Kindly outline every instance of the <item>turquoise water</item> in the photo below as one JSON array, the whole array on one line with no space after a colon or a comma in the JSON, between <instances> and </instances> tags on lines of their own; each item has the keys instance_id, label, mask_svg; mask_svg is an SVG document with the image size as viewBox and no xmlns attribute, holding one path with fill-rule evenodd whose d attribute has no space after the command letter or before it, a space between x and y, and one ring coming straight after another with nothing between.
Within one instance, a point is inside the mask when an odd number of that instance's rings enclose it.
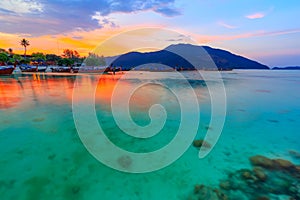
<instances>
[{"instance_id":1,"label":"turquoise water","mask_svg":"<svg viewBox=\"0 0 300 200\"><path fill-rule=\"evenodd\" d=\"M300 132L300 71L233 71L222 72L227 98L227 113L223 131L216 145L207 157L198 159L198 149L191 145L181 157L170 165L157 171L139 174L125 173L110 168L98 161L86 150L77 133L74 122L72 111L72 101L73 89L76 78L82 80L86 87L97 84L96 99L95 107L98 119L108 138L118 146L129 151L138 152L147 152L159 149L170 142L175 135L180 122L179 102L170 90L155 84L139 89L129 102L131 115L134 121L140 125L147 125L150 121L148 111L151 105L158 103L164 106L168 115L164 128L156 135L150 139L133 138L123 133L116 125L111 113L110 100L114 86L118 80L117 76L108 76L97 82L96 77L84 75L75 76L61 75L20 75L16 74L10 77L0 77L0 193L1 199L189 199L193 193L195 184L204 184L211 187L218 187L220 180L225 179L230 173L243 168L252 168L248 158L258 154L273 158L281 158L289 160L296 164L300 164L299 157L293 155L289 152L300 152L299 136ZM209 126L210 114L210 97L205 84L195 72L185 72L185 76L189 79L199 101L200 115L199 128L195 139L203 138L208 129L215 129ZM162 82L179 91L188 106L190 99L181 83L172 72L161 73L147 72L132 72L132 77L122 81L122 86L125 92L127 87L150 81L151 83ZM117 99L122 102L122 94L117 95ZM82 102L86 101L85 94L82 94ZM204 72L208 74L217 72Z\"/></svg>"}]
</instances>

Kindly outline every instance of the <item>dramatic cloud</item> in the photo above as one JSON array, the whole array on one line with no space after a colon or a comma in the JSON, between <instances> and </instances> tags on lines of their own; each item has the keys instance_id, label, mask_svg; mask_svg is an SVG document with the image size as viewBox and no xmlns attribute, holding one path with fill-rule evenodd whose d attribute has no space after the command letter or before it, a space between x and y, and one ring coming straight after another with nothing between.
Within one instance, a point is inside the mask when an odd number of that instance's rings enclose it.
<instances>
[{"instance_id":1,"label":"dramatic cloud","mask_svg":"<svg viewBox=\"0 0 300 200\"><path fill-rule=\"evenodd\" d=\"M0 26L2 32L13 33L29 33L34 36L38 35L57 34L74 30L79 28L88 31L106 26L113 27L117 26L111 18L111 15L115 13L133 13L147 11L152 11L160 14L164 16L172 17L180 14L179 10L174 5L174 0L104 0L53 0L49 1L43 0L2 0L0 3Z\"/></svg>"},{"instance_id":2,"label":"dramatic cloud","mask_svg":"<svg viewBox=\"0 0 300 200\"><path fill-rule=\"evenodd\" d=\"M160 14L171 17L172 16L178 15L180 14L179 10L174 7L174 1L176 0L125 0L127 1L121 0L100 0L103 1L108 5L99 11L103 16L109 15L111 13L117 12L130 13L134 12L151 10Z\"/></svg>"},{"instance_id":3,"label":"dramatic cloud","mask_svg":"<svg viewBox=\"0 0 300 200\"><path fill-rule=\"evenodd\" d=\"M91 17L93 20L97 20L100 27L108 26L114 28L112 27L117 27L117 26L110 18L102 16L100 12L95 12L95 14Z\"/></svg>"},{"instance_id":4,"label":"dramatic cloud","mask_svg":"<svg viewBox=\"0 0 300 200\"><path fill-rule=\"evenodd\" d=\"M43 5L40 3L36 1L32 0L2 0L0 3L0 8L1 6L0 14L2 10L2 12L5 12L19 14L24 14L38 12L42 12L43 10Z\"/></svg>"},{"instance_id":5,"label":"dramatic cloud","mask_svg":"<svg viewBox=\"0 0 300 200\"><path fill-rule=\"evenodd\" d=\"M251 14L249 15L244 16L249 19L257 19L265 17L265 14L263 13L258 12L258 13Z\"/></svg>"}]
</instances>

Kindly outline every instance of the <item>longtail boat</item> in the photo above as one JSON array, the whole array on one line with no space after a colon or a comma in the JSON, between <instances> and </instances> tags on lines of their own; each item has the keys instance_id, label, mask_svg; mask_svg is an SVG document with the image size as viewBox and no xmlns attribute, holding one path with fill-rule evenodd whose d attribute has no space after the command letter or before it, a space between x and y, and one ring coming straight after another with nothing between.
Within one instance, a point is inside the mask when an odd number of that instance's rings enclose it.
<instances>
[{"instance_id":1,"label":"longtail boat","mask_svg":"<svg viewBox=\"0 0 300 200\"><path fill-rule=\"evenodd\" d=\"M22 72L37 72L38 70L38 66L26 65L23 65L19 66L19 67Z\"/></svg>"},{"instance_id":2,"label":"longtail boat","mask_svg":"<svg viewBox=\"0 0 300 200\"><path fill-rule=\"evenodd\" d=\"M37 72L46 72L47 68L49 67L47 66L38 66Z\"/></svg>"},{"instance_id":3,"label":"longtail boat","mask_svg":"<svg viewBox=\"0 0 300 200\"><path fill-rule=\"evenodd\" d=\"M0 75L8 75L12 74L15 68L15 66L0 66Z\"/></svg>"},{"instance_id":4,"label":"longtail boat","mask_svg":"<svg viewBox=\"0 0 300 200\"><path fill-rule=\"evenodd\" d=\"M80 73L102 73L109 72L110 70L110 68L105 66L98 67L90 66L82 66L84 67L80 67L79 70Z\"/></svg>"},{"instance_id":5,"label":"longtail boat","mask_svg":"<svg viewBox=\"0 0 300 200\"><path fill-rule=\"evenodd\" d=\"M87 66L82 66L84 67L80 67L79 70L80 73L105 73L114 72L112 73L122 71L122 68L120 67L113 67L103 66L99 67Z\"/></svg>"},{"instance_id":6,"label":"longtail boat","mask_svg":"<svg viewBox=\"0 0 300 200\"><path fill-rule=\"evenodd\" d=\"M58 67L54 68L50 68L52 72L59 73L78 73L79 69L80 68L70 67Z\"/></svg>"},{"instance_id":7,"label":"longtail boat","mask_svg":"<svg viewBox=\"0 0 300 200\"><path fill-rule=\"evenodd\" d=\"M57 67L53 68L54 67L50 68L52 72L61 73L70 73L71 72L71 68L69 67L65 68L67 67Z\"/></svg>"}]
</instances>

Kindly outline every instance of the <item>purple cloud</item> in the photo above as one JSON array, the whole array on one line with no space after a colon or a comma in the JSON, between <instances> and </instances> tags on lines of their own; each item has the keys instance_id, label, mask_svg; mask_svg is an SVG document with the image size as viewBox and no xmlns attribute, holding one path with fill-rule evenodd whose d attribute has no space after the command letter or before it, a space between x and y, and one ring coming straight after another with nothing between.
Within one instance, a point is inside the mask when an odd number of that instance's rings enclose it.
<instances>
[{"instance_id":1,"label":"purple cloud","mask_svg":"<svg viewBox=\"0 0 300 200\"><path fill-rule=\"evenodd\" d=\"M174 6L174 0L129 0L125 1L121 0L48 0L34 0L30 1L26 0L8 0L0 2L0 22L1 32L12 33L28 33L34 36L52 34L56 34L68 32L75 29L90 30L107 26L113 27L117 26L108 16L114 13L129 13L147 11L151 10L164 16L171 17L176 16L181 14L178 9ZM19 5L23 5L23 10L18 7ZM93 18L97 13L98 19ZM27 8L24 10L24 5Z\"/></svg>"}]
</instances>

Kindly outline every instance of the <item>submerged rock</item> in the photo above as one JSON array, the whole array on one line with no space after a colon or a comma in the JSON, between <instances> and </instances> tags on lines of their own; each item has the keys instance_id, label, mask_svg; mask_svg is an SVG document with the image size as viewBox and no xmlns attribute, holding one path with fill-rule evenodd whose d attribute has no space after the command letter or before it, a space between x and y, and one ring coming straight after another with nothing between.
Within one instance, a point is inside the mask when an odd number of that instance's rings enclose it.
<instances>
[{"instance_id":1,"label":"submerged rock","mask_svg":"<svg viewBox=\"0 0 300 200\"><path fill-rule=\"evenodd\" d=\"M279 158L275 159L271 159L260 155L257 155L250 158L250 160L253 166L253 169L242 169L229 173L227 179L220 181L219 188L213 188L203 185L196 185L194 189L193 199L202 200L209 199L228 200L226 199L235 200L263 200L280 199L295 200L300 199L300 166L296 166L290 161Z\"/></svg>"},{"instance_id":2,"label":"submerged rock","mask_svg":"<svg viewBox=\"0 0 300 200\"><path fill-rule=\"evenodd\" d=\"M121 166L126 169L130 168L131 164L132 166L132 161L131 157L127 156L123 156L119 157L117 161L119 164Z\"/></svg>"},{"instance_id":3,"label":"submerged rock","mask_svg":"<svg viewBox=\"0 0 300 200\"><path fill-rule=\"evenodd\" d=\"M199 140L194 140L193 142L193 146L199 148L203 147L202 146L206 148L211 148L211 144L210 144L202 139L197 139Z\"/></svg>"},{"instance_id":4,"label":"submerged rock","mask_svg":"<svg viewBox=\"0 0 300 200\"><path fill-rule=\"evenodd\" d=\"M194 186L194 193L197 194L201 191L204 186L205 185L200 185L198 184Z\"/></svg>"},{"instance_id":5,"label":"submerged rock","mask_svg":"<svg viewBox=\"0 0 300 200\"><path fill-rule=\"evenodd\" d=\"M261 167L254 167L253 171L255 176L259 181L264 181L262 182L266 181L267 177L266 173L264 171Z\"/></svg>"},{"instance_id":6,"label":"submerged rock","mask_svg":"<svg viewBox=\"0 0 300 200\"><path fill-rule=\"evenodd\" d=\"M275 159L270 159L266 157L258 155L256 156L250 157L250 161L252 165L257 166L270 170L281 171L287 173L288 173L294 177L300 178L300 166L297 166L295 165L291 162L287 160L279 158Z\"/></svg>"},{"instance_id":7,"label":"submerged rock","mask_svg":"<svg viewBox=\"0 0 300 200\"><path fill-rule=\"evenodd\" d=\"M214 189L204 185L195 185L194 190L194 194L196 197L196 199L201 200L219 200L217 193L214 190Z\"/></svg>"},{"instance_id":8,"label":"submerged rock","mask_svg":"<svg viewBox=\"0 0 300 200\"><path fill-rule=\"evenodd\" d=\"M294 150L289 150L289 153L293 158L300 159L300 153Z\"/></svg>"},{"instance_id":9,"label":"submerged rock","mask_svg":"<svg viewBox=\"0 0 300 200\"><path fill-rule=\"evenodd\" d=\"M245 169L243 169L239 172L241 172L241 177L246 180L248 179L252 179L253 181L254 177L252 174L251 170Z\"/></svg>"},{"instance_id":10,"label":"submerged rock","mask_svg":"<svg viewBox=\"0 0 300 200\"><path fill-rule=\"evenodd\" d=\"M221 181L219 185L221 189L228 190L232 189L230 181L226 180L228 181Z\"/></svg>"},{"instance_id":11,"label":"submerged rock","mask_svg":"<svg viewBox=\"0 0 300 200\"><path fill-rule=\"evenodd\" d=\"M272 160L274 164L274 168L281 169L290 169L295 167L294 164L287 160L281 159L276 159Z\"/></svg>"},{"instance_id":12,"label":"submerged rock","mask_svg":"<svg viewBox=\"0 0 300 200\"><path fill-rule=\"evenodd\" d=\"M272 159L270 159L266 157L259 155L254 156L250 157L250 161L252 165L257 166L264 167L262 168L272 169L273 167L273 163Z\"/></svg>"},{"instance_id":13,"label":"submerged rock","mask_svg":"<svg viewBox=\"0 0 300 200\"><path fill-rule=\"evenodd\" d=\"M228 196L224 193L221 191L217 189L214 189L214 191L217 195L219 199L220 200L229 200Z\"/></svg>"}]
</instances>

